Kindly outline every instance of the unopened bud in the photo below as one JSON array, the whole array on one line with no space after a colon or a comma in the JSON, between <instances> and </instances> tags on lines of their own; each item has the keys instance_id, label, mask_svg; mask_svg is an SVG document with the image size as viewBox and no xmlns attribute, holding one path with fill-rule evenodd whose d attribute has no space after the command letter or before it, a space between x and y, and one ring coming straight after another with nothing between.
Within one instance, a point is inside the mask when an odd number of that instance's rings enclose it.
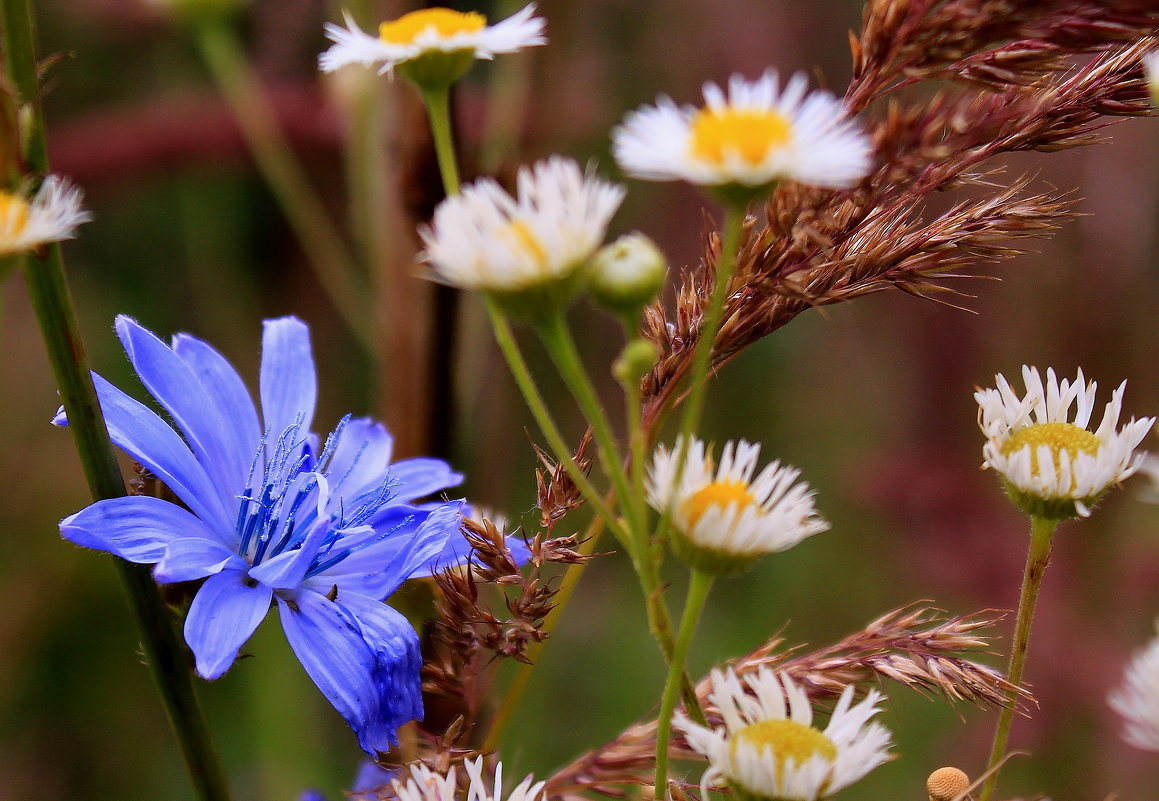
<instances>
[{"instance_id":1,"label":"unopened bud","mask_svg":"<svg viewBox=\"0 0 1159 801\"><path fill-rule=\"evenodd\" d=\"M659 354L658 348L652 341L641 338L637 338L626 345L620 356L613 365L613 374L620 383L627 384L638 381L651 370L655 364Z\"/></svg>"},{"instance_id":2,"label":"unopened bud","mask_svg":"<svg viewBox=\"0 0 1159 801\"><path fill-rule=\"evenodd\" d=\"M623 314L635 314L646 304L653 300L664 284L667 266L665 256L651 239L641 233L635 232L623 236L598 251L593 258L589 273L589 288L596 301L610 310Z\"/></svg>"},{"instance_id":3,"label":"unopened bud","mask_svg":"<svg viewBox=\"0 0 1159 801\"><path fill-rule=\"evenodd\" d=\"M971 781L966 773L955 767L942 767L931 773L927 779L926 785L929 795L930 801L951 801L968 790Z\"/></svg>"}]
</instances>

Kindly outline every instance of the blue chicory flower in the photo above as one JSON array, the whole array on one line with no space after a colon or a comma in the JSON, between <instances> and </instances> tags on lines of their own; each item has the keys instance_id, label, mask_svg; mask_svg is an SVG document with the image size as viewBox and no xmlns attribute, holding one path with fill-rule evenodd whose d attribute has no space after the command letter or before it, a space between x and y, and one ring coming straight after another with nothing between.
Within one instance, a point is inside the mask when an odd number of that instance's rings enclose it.
<instances>
[{"instance_id":1,"label":"blue chicory flower","mask_svg":"<svg viewBox=\"0 0 1159 801\"><path fill-rule=\"evenodd\" d=\"M142 564L153 564L158 583L205 579L190 608L183 628L200 676L211 680L223 675L275 601L289 644L314 682L356 732L360 746L372 756L396 742L396 728L422 716L419 639L405 617L382 602L410 577L426 575L469 552L459 531L463 502L416 502L463 480L445 462L424 457L391 463L392 440L384 426L368 419L344 417L319 451L319 437L311 433L317 390L308 326L291 316L264 323L260 380L261 418L239 374L215 349L193 337L179 333L169 346L133 320L120 315L115 329L139 378L175 425L94 374L111 440L166 484L183 505L146 495L101 500L60 522L63 538ZM54 422L66 424L62 411Z\"/></svg>"}]
</instances>

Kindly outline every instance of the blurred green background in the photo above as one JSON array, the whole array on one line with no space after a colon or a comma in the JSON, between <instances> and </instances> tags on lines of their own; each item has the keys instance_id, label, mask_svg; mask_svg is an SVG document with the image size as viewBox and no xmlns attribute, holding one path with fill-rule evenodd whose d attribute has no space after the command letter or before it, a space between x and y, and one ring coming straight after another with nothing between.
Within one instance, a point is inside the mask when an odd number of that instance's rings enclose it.
<instances>
[{"instance_id":1,"label":"blurred green background","mask_svg":"<svg viewBox=\"0 0 1159 801\"><path fill-rule=\"evenodd\" d=\"M807 314L733 361L712 388L706 437L759 440L767 456L801 466L834 529L717 587L692 655L694 673L752 649L781 629L789 643L828 644L898 605L925 598L954 614L1014 606L1026 542L1026 525L983 472L972 390L1029 362L1070 376L1079 365L1107 391L1127 377L1126 415L1159 411L1158 126L1152 119L1112 126L1099 147L1010 160L1008 176L1037 171L1040 184L1076 193L1080 215L1028 256L980 271L1003 282L969 281L974 315L888 293ZM432 440L414 397L421 370L406 353L427 331L430 287L416 276L414 226L437 197L424 122L408 87L376 80L386 111L379 157L392 179L366 224L385 236L387 257L364 299L374 334L369 353L327 300L199 56L195 35L156 0L40 2L42 52L67 54L48 73L46 104L53 165L85 188L94 219L64 251L91 359L104 375L124 387L136 387L111 329L115 313L128 313L162 335L187 330L217 345L247 376L256 377L260 320L295 313L312 324L321 383L318 427L324 429L346 411L383 416L417 450ZM0 385L7 388L0 424L0 713L0 801L192 798L109 558L61 542L55 523L88 501L68 435L47 425L58 401L19 277L5 285L0 333ZM860 27L860 5L851 0L543 1L551 45L476 68L456 97L468 174L483 164L510 175L511 166L558 151L613 174L607 135L626 111L662 93L696 102L702 81L803 69L839 92L849 77L846 31ZM1012 745L1035 752L1008 767L1001 797L1043 792L1055 798L1150 797L1159 778L1159 758L1124 746L1104 698L1159 613L1159 507L1143 505L1130 483L1086 523L1063 526L1046 580L1027 672L1041 708L1015 725ZM646 635L634 578L621 556L595 563L546 652L502 751L511 777L547 772L650 712L663 681L660 659ZM239 799L291 799L308 786L339 799L360 758L353 737L303 674L271 616L226 678L200 687ZM339 19L339 6L316 0L253 0L229 22L271 95L279 120L333 219L348 222L347 189L360 173L342 158L352 87L322 80L315 67L323 21ZM534 521L529 425L472 298L465 298L456 350L451 458L469 477L464 491L472 500ZM907 689L885 684L898 758L840 796L846 799L924 799L924 775L944 763L978 773L987 755L994 715L923 699ZM675 265L696 264L711 204L688 186L633 182L612 233L641 229L662 243ZM573 312L592 366L603 376L620 336L608 318L583 306ZM397 16L409 6L364 3L371 19Z\"/></svg>"}]
</instances>

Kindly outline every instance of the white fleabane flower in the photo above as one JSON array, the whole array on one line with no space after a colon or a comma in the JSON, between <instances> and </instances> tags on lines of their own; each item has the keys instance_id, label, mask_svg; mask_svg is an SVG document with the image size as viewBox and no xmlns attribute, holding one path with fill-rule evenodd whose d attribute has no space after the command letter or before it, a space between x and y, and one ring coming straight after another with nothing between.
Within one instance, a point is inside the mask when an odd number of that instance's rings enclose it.
<instances>
[{"instance_id":1,"label":"white fleabane flower","mask_svg":"<svg viewBox=\"0 0 1159 801\"><path fill-rule=\"evenodd\" d=\"M398 65L414 61L428 54L464 53L469 56L463 71L476 59L492 59L494 55L515 52L527 47L545 44L544 19L534 16L535 6L533 2L514 15L494 25L487 25L486 16L476 12L461 12L446 8L432 8L413 11L395 20L381 23L377 36L366 33L357 24L349 13L345 14L346 28L331 23L325 27L326 35L334 44L319 57L319 65L324 72L331 72L349 64L379 65L379 74L389 73Z\"/></svg>"},{"instance_id":2,"label":"white fleabane flower","mask_svg":"<svg viewBox=\"0 0 1159 801\"><path fill-rule=\"evenodd\" d=\"M1142 61L1147 84L1154 104L1159 106L1159 49L1151 51L1143 57Z\"/></svg>"},{"instance_id":3,"label":"white fleabane flower","mask_svg":"<svg viewBox=\"0 0 1159 801\"><path fill-rule=\"evenodd\" d=\"M674 528L672 544L680 557L700 571L716 574L740 572L760 555L789 549L811 535L827 530L829 524L817 515L809 484L797 481L801 471L773 461L754 477L761 446L743 441L725 443L718 467L700 439L691 439L678 485L676 481L682 444L679 439L671 452L658 445L648 479L648 501L658 512L668 511Z\"/></svg>"},{"instance_id":4,"label":"white fleabane flower","mask_svg":"<svg viewBox=\"0 0 1159 801\"><path fill-rule=\"evenodd\" d=\"M985 468L992 468L1001 475L1011 499L1030 515L1058 520L1089 515L1091 507L1108 488L1135 473L1145 456L1134 451L1155 422L1155 418L1133 419L1117 430L1126 381L1116 388L1096 430L1087 429L1095 406L1096 382L1085 382L1080 368L1074 381L1058 380L1052 368L1047 370L1045 385L1036 367L1024 366L1022 371L1027 394L1020 397L1001 374L996 376L997 387L974 392L979 406L979 426L988 439L983 449Z\"/></svg>"},{"instance_id":5,"label":"white fleabane flower","mask_svg":"<svg viewBox=\"0 0 1159 801\"><path fill-rule=\"evenodd\" d=\"M63 178L48 176L31 200L18 194L0 192L0 256L8 256L29 251L48 243L73 238L75 227L91 220L91 215L82 206L83 192Z\"/></svg>"},{"instance_id":6,"label":"white fleabane flower","mask_svg":"<svg viewBox=\"0 0 1159 801\"><path fill-rule=\"evenodd\" d=\"M807 694L787 676L764 667L741 680L733 671L712 670L709 702L718 709L725 726L712 729L695 723L682 713L677 713L673 724L683 732L685 740L692 749L706 756L710 766L702 778L703 797L707 797L707 788L722 781L743 801L774 798L778 801L820 801L847 787L889 759L890 733L884 726L869 721L880 711L877 704L884 696L872 689L859 704L853 705L853 685L846 686L824 731L812 726L812 708Z\"/></svg>"},{"instance_id":7,"label":"white fleabane flower","mask_svg":"<svg viewBox=\"0 0 1159 801\"><path fill-rule=\"evenodd\" d=\"M1123 737L1130 744L1144 750L1159 751L1159 635L1142 650L1136 653L1127 668L1122 685L1110 693L1108 700L1110 706L1122 716L1124 724Z\"/></svg>"},{"instance_id":8,"label":"white fleabane flower","mask_svg":"<svg viewBox=\"0 0 1159 801\"><path fill-rule=\"evenodd\" d=\"M730 77L727 93L712 82L704 85L705 107L677 106L669 97L661 96L655 106L646 106L628 115L623 124L612 133L615 160L631 175L652 180L683 180L702 186L738 185L752 189L767 187L780 180L792 180L823 187L843 188L856 184L871 168L872 149L869 139L847 115L842 103L827 91L807 92L807 79L798 73L780 90L776 71L769 70L751 84L738 75Z\"/></svg>"},{"instance_id":9,"label":"white fleabane flower","mask_svg":"<svg viewBox=\"0 0 1159 801\"><path fill-rule=\"evenodd\" d=\"M624 189L583 172L575 161L555 156L518 171L517 197L512 197L492 179L484 178L444 201L436 208L431 225L419 228L425 247L423 258L432 265L440 278L453 286L506 296L522 295L542 289L547 294L570 297L573 282L569 281L602 243L609 222L623 199ZM544 304L548 299L536 296L535 303Z\"/></svg>"},{"instance_id":10,"label":"white fleabane flower","mask_svg":"<svg viewBox=\"0 0 1159 801\"><path fill-rule=\"evenodd\" d=\"M410 766L410 776L404 781L394 779L391 783L398 801L452 801L456 800L457 780L457 770L452 767L444 774L437 773L422 763L415 763ZM462 763L469 779L463 801L540 801L545 782L534 782L529 775L504 799L502 793L502 763L496 764L494 788L488 788L484 772L483 756Z\"/></svg>"}]
</instances>

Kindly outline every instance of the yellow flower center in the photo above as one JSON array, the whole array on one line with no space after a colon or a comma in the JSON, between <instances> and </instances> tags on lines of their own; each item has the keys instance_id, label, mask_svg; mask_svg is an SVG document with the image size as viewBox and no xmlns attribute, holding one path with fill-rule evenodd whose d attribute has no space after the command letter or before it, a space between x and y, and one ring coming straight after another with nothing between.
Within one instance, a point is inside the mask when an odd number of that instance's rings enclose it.
<instances>
[{"instance_id":1,"label":"yellow flower center","mask_svg":"<svg viewBox=\"0 0 1159 801\"><path fill-rule=\"evenodd\" d=\"M745 109L713 109L705 108L696 113L690 125L691 136L690 151L695 158L721 165L729 154L737 154L747 163L755 166L764 161L771 150L788 145L792 134L792 122L779 112Z\"/></svg>"},{"instance_id":2,"label":"yellow flower center","mask_svg":"<svg viewBox=\"0 0 1159 801\"><path fill-rule=\"evenodd\" d=\"M549 257L545 247L535 233L526 222L517 219L512 221L504 230L505 235L511 239L517 247L527 252L538 265L545 265Z\"/></svg>"},{"instance_id":3,"label":"yellow flower center","mask_svg":"<svg viewBox=\"0 0 1159 801\"><path fill-rule=\"evenodd\" d=\"M413 43L418 36L432 27L441 38L448 38L457 34L478 32L486 26L486 17L476 12L465 13L445 8L431 8L410 12L395 20L381 23L378 35L384 42L403 45Z\"/></svg>"},{"instance_id":4,"label":"yellow flower center","mask_svg":"<svg viewBox=\"0 0 1159 801\"><path fill-rule=\"evenodd\" d=\"M784 771L787 761L791 760L798 767L817 755L831 763L836 761L837 749L834 743L820 730L789 719L772 719L758 722L742 729L729 739L730 754L735 758L738 746L741 742L754 746L763 758L767 749L775 763L778 786L784 781Z\"/></svg>"},{"instance_id":5,"label":"yellow flower center","mask_svg":"<svg viewBox=\"0 0 1159 801\"><path fill-rule=\"evenodd\" d=\"M24 198L0 191L0 229L6 237L16 237L22 233L27 224L30 212L28 203Z\"/></svg>"},{"instance_id":6,"label":"yellow flower center","mask_svg":"<svg viewBox=\"0 0 1159 801\"><path fill-rule=\"evenodd\" d=\"M705 486L690 496L682 505L682 510L688 521L689 528L695 527L711 505L725 508L731 504L735 504L739 510L757 503L756 499L751 493L746 483L738 481L718 481Z\"/></svg>"},{"instance_id":7,"label":"yellow flower center","mask_svg":"<svg viewBox=\"0 0 1159 801\"><path fill-rule=\"evenodd\" d=\"M1002 444L1000 450L1002 454L1007 456L1020 450L1027 446L1031 447L1031 472L1037 476L1039 472L1038 452L1040 447L1044 445L1048 447L1052 455L1056 476L1061 469L1061 452L1065 450L1071 465L1080 452L1097 455L1101 442L1093 433L1071 423L1059 422L1048 422L1032 425L1012 432Z\"/></svg>"}]
</instances>

